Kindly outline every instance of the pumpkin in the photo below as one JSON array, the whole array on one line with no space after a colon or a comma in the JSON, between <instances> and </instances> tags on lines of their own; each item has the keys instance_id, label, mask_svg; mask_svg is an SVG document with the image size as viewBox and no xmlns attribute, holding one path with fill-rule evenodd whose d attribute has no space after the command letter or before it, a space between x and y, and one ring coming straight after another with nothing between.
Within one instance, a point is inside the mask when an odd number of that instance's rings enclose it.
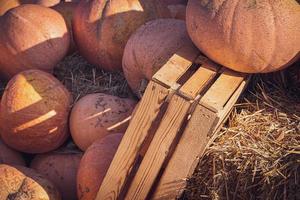
<instances>
[{"instance_id":1,"label":"pumpkin","mask_svg":"<svg viewBox=\"0 0 300 200\"><path fill-rule=\"evenodd\" d=\"M0 0L0 16L4 14L10 9L14 8L22 4L37 4L48 7L52 6L58 3L59 3L60 0Z\"/></svg>"},{"instance_id":2,"label":"pumpkin","mask_svg":"<svg viewBox=\"0 0 300 200\"><path fill-rule=\"evenodd\" d=\"M131 114L135 106L136 102L130 99L122 98L101 93L96 93L94 94L90 94L82 98L76 103L71 112L70 119L70 129L72 137L75 143L80 149L85 150L97 139L102 138L109 134L123 132L125 132L127 128Z\"/></svg>"},{"instance_id":3,"label":"pumpkin","mask_svg":"<svg viewBox=\"0 0 300 200\"><path fill-rule=\"evenodd\" d=\"M149 22L139 28L130 38L125 48L123 59L123 71L129 85L136 95L137 94L140 98L143 88L144 80L150 80L153 75L182 47L187 47L196 52L199 50L195 47L189 37L185 27L185 22L181 20L171 19L157 19Z\"/></svg>"},{"instance_id":4,"label":"pumpkin","mask_svg":"<svg viewBox=\"0 0 300 200\"><path fill-rule=\"evenodd\" d=\"M61 193L62 199L71 200L77 200L76 189L76 178L77 172L82 155L82 153L76 150L62 149L62 150L36 156L31 163L30 167L34 169L41 174L51 181L57 186Z\"/></svg>"},{"instance_id":5,"label":"pumpkin","mask_svg":"<svg viewBox=\"0 0 300 200\"><path fill-rule=\"evenodd\" d=\"M68 115L71 101L71 97L68 91L57 79L50 74L39 70L28 70L20 73L15 76L8 82L1 101L0 126L0 133L4 142L11 147L20 151L28 153L44 153L56 149L67 139L68 135L67 127Z\"/></svg>"},{"instance_id":6,"label":"pumpkin","mask_svg":"<svg viewBox=\"0 0 300 200\"><path fill-rule=\"evenodd\" d=\"M101 139L96 140L87 150L84 154L80 163L77 176L77 193L78 199L83 200L90 200L95 199L101 184L117 150L119 144L122 138L122 134L113 134L105 137Z\"/></svg>"},{"instance_id":7,"label":"pumpkin","mask_svg":"<svg viewBox=\"0 0 300 200\"><path fill-rule=\"evenodd\" d=\"M75 9L78 4L78 2L74 2L74 1L72 2L62 2L59 4L53 7L52 8L61 14L64 18L68 27L68 28L70 35L70 44L69 53L74 53L76 49L76 45L74 41L72 27L72 22L73 16Z\"/></svg>"},{"instance_id":8,"label":"pumpkin","mask_svg":"<svg viewBox=\"0 0 300 200\"><path fill-rule=\"evenodd\" d=\"M285 68L299 58L300 54L300 5L295 0L275 1L262 0L258 1L254 0L225 0L219 1L197 0L189 0L187 8L187 27L190 37L199 49L211 59L220 64L237 71L249 73L263 73L275 71Z\"/></svg>"},{"instance_id":9,"label":"pumpkin","mask_svg":"<svg viewBox=\"0 0 300 200\"><path fill-rule=\"evenodd\" d=\"M1 16L6 13L9 9L19 6L21 4L19 0L1 0L0 3L0 16Z\"/></svg>"},{"instance_id":10,"label":"pumpkin","mask_svg":"<svg viewBox=\"0 0 300 200\"><path fill-rule=\"evenodd\" d=\"M31 169L23 167L15 167L3 164L0 164L0 200L8 200L12 199L19 200L38 200L36 199L45 200L61 200L61 197L56 187L49 181L35 171Z\"/></svg>"},{"instance_id":11,"label":"pumpkin","mask_svg":"<svg viewBox=\"0 0 300 200\"><path fill-rule=\"evenodd\" d=\"M136 29L147 21L160 17L168 16L170 15L168 10L160 0L155 1L145 0L133 0L129 1L125 0L116 0L112 1L108 0L92 0L90 1L81 1L75 11L73 22L74 37L79 51L82 56L86 58L89 62L106 70L116 71L117 70L121 70L123 53L126 43L130 36Z\"/></svg>"},{"instance_id":12,"label":"pumpkin","mask_svg":"<svg viewBox=\"0 0 300 200\"><path fill-rule=\"evenodd\" d=\"M21 154L18 152L10 148L6 145L0 140L0 164L17 165L25 166L25 162Z\"/></svg>"},{"instance_id":13,"label":"pumpkin","mask_svg":"<svg viewBox=\"0 0 300 200\"><path fill-rule=\"evenodd\" d=\"M25 4L8 11L5 15L0 18L0 74L5 78L10 78L19 72L29 69L39 69L51 72L54 67L66 54L68 50L70 42L70 36L65 22L63 18L59 13L52 9L37 5Z\"/></svg>"}]
</instances>

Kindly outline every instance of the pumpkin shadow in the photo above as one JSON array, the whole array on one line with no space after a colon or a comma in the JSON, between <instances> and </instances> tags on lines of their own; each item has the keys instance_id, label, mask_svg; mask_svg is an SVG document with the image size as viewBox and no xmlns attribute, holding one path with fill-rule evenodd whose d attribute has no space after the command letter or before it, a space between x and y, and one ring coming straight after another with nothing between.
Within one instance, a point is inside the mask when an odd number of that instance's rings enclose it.
<instances>
[{"instance_id":1,"label":"pumpkin shadow","mask_svg":"<svg viewBox=\"0 0 300 200\"><path fill-rule=\"evenodd\" d=\"M6 40L1 44L0 42L0 77L3 81L7 81L15 75L23 71L31 69L37 69L51 73L53 72L53 68L66 56L69 46L66 42L68 39L70 34L66 33L61 37L49 39L45 41L23 50L24 47L21 45L17 45L15 41L11 40ZM7 62L9 64L3 64Z\"/></svg>"}]
</instances>

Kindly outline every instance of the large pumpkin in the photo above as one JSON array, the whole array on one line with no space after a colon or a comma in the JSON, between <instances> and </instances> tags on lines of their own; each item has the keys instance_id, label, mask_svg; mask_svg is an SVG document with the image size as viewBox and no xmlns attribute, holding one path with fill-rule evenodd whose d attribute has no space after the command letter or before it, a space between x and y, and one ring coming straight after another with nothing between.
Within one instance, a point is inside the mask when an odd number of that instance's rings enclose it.
<instances>
[{"instance_id":1,"label":"large pumpkin","mask_svg":"<svg viewBox=\"0 0 300 200\"><path fill-rule=\"evenodd\" d=\"M101 139L95 141L87 150L84 154L80 163L77 176L77 191L78 199L83 200L90 200L95 199L100 186L103 180L113 158L117 150L118 146L121 141L123 134L113 134L105 137Z\"/></svg>"},{"instance_id":2,"label":"large pumpkin","mask_svg":"<svg viewBox=\"0 0 300 200\"><path fill-rule=\"evenodd\" d=\"M187 8L187 28L192 40L202 52L216 62L237 71L252 73L261 73L270 72L282 69L290 64L299 57L300 45L300 5L294 0L258 0L223 0L219 1L197 0L189 0Z\"/></svg>"},{"instance_id":3,"label":"large pumpkin","mask_svg":"<svg viewBox=\"0 0 300 200\"><path fill-rule=\"evenodd\" d=\"M25 162L21 154L18 152L10 148L6 145L0 140L0 164L17 165L25 166Z\"/></svg>"},{"instance_id":4,"label":"large pumpkin","mask_svg":"<svg viewBox=\"0 0 300 200\"><path fill-rule=\"evenodd\" d=\"M62 199L67 200L77 200L76 189L76 178L77 172L82 155L82 153L78 151L72 150L64 149L62 150L53 152L45 154L37 155L31 163L30 167L34 169L41 174L54 183L60 191L62 196Z\"/></svg>"},{"instance_id":5,"label":"large pumpkin","mask_svg":"<svg viewBox=\"0 0 300 200\"><path fill-rule=\"evenodd\" d=\"M125 48L123 59L123 71L131 89L140 97L143 89L143 79L150 80L154 73L158 71L163 65L167 63L170 58L177 53L180 48L186 47L197 53L198 51L187 34L185 22L181 20L171 19L158 19L147 23L139 28L130 38ZM179 55L184 57L186 55Z\"/></svg>"},{"instance_id":6,"label":"large pumpkin","mask_svg":"<svg viewBox=\"0 0 300 200\"><path fill-rule=\"evenodd\" d=\"M73 22L74 37L80 53L91 63L107 70L121 70L123 51L126 43L132 33L140 26L149 20L163 16L170 16L168 11L159 0L112 0L91 0L89 1L81 1L75 12Z\"/></svg>"},{"instance_id":7,"label":"large pumpkin","mask_svg":"<svg viewBox=\"0 0 300 200\"><path fill-rule=\"evenodd\" d=\"M11 147L20 151L28 153L41 153L50 151L56 149L65 141L68 136L67 124L69 111L71 100L71 96L65 87L55 78L51 75L45 72L37 70L27 70L17 75L9 81L2 98L1 102L0 125L0 133L4 142Z\"/></svg>"},{"instance_id":8,"label":"large pumpkin","mask_svg":"<svg viewBox=\"0 0 300 200\"><path fill-rule=\"evenodd\" d=\"M54 67L66 54L68 50L70 42L70 37L64 18L59 13L52 9L37 5L25 4L8 11L5 15L0 18L0 74L6 78L9 78L18 73L27 69L39 69L48 71L52 71Z\"/></svg>"},{"instance_id":9,"label":"large pumpkin","mask_svg":"<svg viewBox=\"0 0 300 200\"><path fill-rule=\"evenodd\" d=\"M74 53L76 49L76 45L74 41L72 27L72 21L74 12L76 7L77 7L78 3L79 2L74 1L72 2L62 2L57 5L56 5L53 7L52 8L60 13L64 18L68 27L70 35L70 44L69 53Z\"/></svg>"},{"instance_id":10,"label":"large pumpkin","mask_svg":"<svg viewBox=\"0 0 300 200\"><path fill-rule=\"evenodd\" d=\"M0 164L0 199L3 200L61 200L61 197L56 187L49 181L35 171L31 169L23 167L15 167L3 164Z\"/></svg>"},{"instance_id":11,"label":"large pumpkin","mask_svg":"<svg viewBox=\"0 0 300 200\"><path fill-rule=\"evenodd\" d=\"M130 99L122 98L101 93L97 93L93 94L90 94L80 99L75 105L72 110L70 118L70 128L72 137L77 146L79 146L80 149L85 150L96 140L104 137L109 134L122 132L126 131L130 118L132 112L136 104L136 102Z\"/></svg>"}]
</instances>

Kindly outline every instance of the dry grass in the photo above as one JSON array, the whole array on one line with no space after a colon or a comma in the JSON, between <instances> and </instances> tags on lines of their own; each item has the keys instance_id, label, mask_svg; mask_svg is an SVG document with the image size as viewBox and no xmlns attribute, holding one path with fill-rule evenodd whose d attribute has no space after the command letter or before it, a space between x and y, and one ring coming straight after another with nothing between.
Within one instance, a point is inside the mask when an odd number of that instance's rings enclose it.
<instances>
[{"instance_id":1,"label":"dry grass","mask_svg":"<svg viewBox=\"0 0 300 200\"><path fill-rule=\"evenodd\" d=\"M76 53L67 57L60 63L56 66L54 73L57 78L72 92L75 101L81 97L87 94L101 92L122 97L134 97L130 90L123 75L117 72L113 73L104 71L91 65L87 61L77 54Z\"/></svg>"},{"instance_id":2,"label":"dry grass","mask_svg":"<svg viewBox=\"0 0 300 200\"><path fill-rule=\"evenodd\" d=\"M236 105L226 126L217 134L217 138L206 151L205 155L199 163L196 171L190 180L187 191L182 199L261 199L265 200L270 199L300 199L300 77L299 62L298 65L284 72L266 76L257 76L251 85L240 104Z\"/></svg>"}]
</instances>

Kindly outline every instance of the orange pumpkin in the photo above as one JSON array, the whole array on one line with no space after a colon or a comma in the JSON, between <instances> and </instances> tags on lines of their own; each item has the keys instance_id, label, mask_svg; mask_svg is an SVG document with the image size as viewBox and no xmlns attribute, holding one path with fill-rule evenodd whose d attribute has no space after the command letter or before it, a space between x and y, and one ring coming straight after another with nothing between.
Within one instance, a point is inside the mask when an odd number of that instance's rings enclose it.
<instances>
[{"instance_id":1,"label":"orange pumpkin","mask_svg":"<svg viewBox=\"0 0 300 200\"><path fill-rule=\"evenodd\" d=\"M101 93L97 93L95 94L90 94L80 99L75 105L72 110L70 118L70 129L72 137L75 143L80 149L85 150L96 140L104 137L109 134L117 133L126 131L130 118L132 112L136 104L136 102L130 99L122 98Z\"/></svg>"},{"instance_id":2,"label":"orange pumpkin","mask_svg":"<svg viewBox=\"0 0 300 200\"><path fill-rule=\"evenodd\" d=\"M74 37L80 53L82 55L91 63L104 69L113 71L117 70L121 70L123 53L126 43L130 36L136 29L147 21L160 17L170 15L168 10L159 0L155 1L143 0L113 0L115 1L107 0L91 0L89 1L81 1L78 6L75 12L73 22Z\"/></svg>"},{"instance_id":3,"label":"orange pumpkin","mask_svg":"<svg viewBox=\"0 0 300 200\"><path fill-rule=\"evenodd\" d=\"M25 166L25 162L21 154L18 152L10 148L6 145L0 140L0 164L17 165Z\"/></svg>"},{"instance_id":4,"label":"orange pumpkin","mask_svg":"<svg viewBox=\"0 0 300 200\"><path fill-rule=\"evenodd\" d=\"M189 0L187 8L187 27L190 37L199 49L211 59L220 64L237 71L251 73L263 73L276 71L288 66L300 56L300 5L294 0L275 1L263 0L258 1L254 0L225 0L219 1L197 0Z\"/></svg>"},{"instance_id":5,"label":"orange pumpkin","mask_svg":"<svg viewBox=\"0 0 300 200\"><path fill-rule=\"evenodd\" d=\"M198 50L191 41L186 30L186 26L185 21L173 19L157 19L149 22L139 28L130 38L125 48L123 59L123 70L129 85L134 92L136 94L140 97L143 91L143 80L150 80L154 73L158 71L179 49L185 46L189 47L193 51L198 52Z\"/></svg>"},{"instance_id":6,"label":"orange pumpkin","mask_svg":"<svg viewBox=\"0 0 300 200\"><path fill-rule=\"evenodd\" d=\"M0 164L0 199L3 200L17 199L20 200L61 200L61 197L56 187L49 181L35 171L31 169L23 167L15 167L3 164Z\"/></svg>"},{"instance_id":7,"label":"orange pumpkin","mask_svg":"<svg viewBox=\"0 0 300 200\"><path fill-rule=\"evenodd\" d=\"M78 199L83 200L91 200L96 198L97 193L106 173L115 154L117 150L118 146L121 141L123 134L113 134L105 137L101 139L95 141L87 150L84 154L80 163L77 176L77 193Z\"/></svg>"},{"instance_id":8,"label":"orange pumpkin","mask_svg":"<svg viewBox=\"0 0 300 200\"><path fill-rule=\"evenodd\" d=\"M77 172L82 155L82 153L74 150L63 149L61 150L45 154L37 155L31 163L30 167L34 169L41 174L54 183L60 191L63 199L68 200L77 200L76 189L76 178Z\"/></svg>"},{"instance_id":9,"label":"orange pumpkin","mask_svg":"<svg viewBox=\"0 0 300 200\"><path fill-rule=\"evenodd\" d=\"M78 3L79 2L73 1L71 2L61 2L60 4L56 5L53 7L52 8L61 14L64 18L68 27L68 28L70 35L70 44L69 53L74 53L76 49L76 45L74 41L72 27L72 21L74 12L76 7L77 7Z\"/></svg>"},{"instance_id":10,"label":"orange pumpkin","mask_svg":"<svg viewBox=\"0 0 300 200\"><path fill-rule=\"evenodd\" d=\"M1 137L6 144L13 148L26 153L44 153L58 148L68 137L68 128L67 124L71 101L71 97L68 91L55 77L45 72L37 70L27 70L17 75L9 81L2 98L1 102L0 125L0 131Z\"/></svg>"},{"instance_id":11,"label":"orange pumpkin","mask_svg":"<svg viewBox=\"0 0 300 200\"><path fill-rule=\"evenodd\" d=\"M8 79L19 72L29 69L39 69L47 71L52 71L54 67L66 54L68 50L70 42L70 36L65 22L63 18L59 13L52 9L37 5L25 4L8 11L5 15L0 18L0 75Z\"/></svg>"},{"instance_id":12,"label":"orange pumpkin","mask_svg":"<svg viewBox=\"0 0 300 200\"><path fill-rule=\"evenodd\" d=\"M5 14L8 10L14 8L23 4L37 4L48 7L53 6L56 4L58 4L60 0L0 0L0 16Z\"/></svg>"}]
</instances>

